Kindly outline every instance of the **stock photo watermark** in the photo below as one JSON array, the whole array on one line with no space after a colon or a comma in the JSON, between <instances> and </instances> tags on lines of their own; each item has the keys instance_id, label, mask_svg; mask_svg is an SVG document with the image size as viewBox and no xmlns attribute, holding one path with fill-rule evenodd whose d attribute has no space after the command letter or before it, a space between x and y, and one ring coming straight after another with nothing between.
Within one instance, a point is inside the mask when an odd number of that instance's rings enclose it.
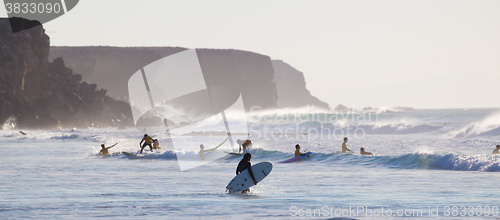
<instances>
[{"instance_id":1,"label":"stock photo watermark","mask_svg":"<svg viewBox=\"0 0 500 220\"><path fill-rule=\"evenodd\" d=\"M42 1L38 0L4 0L4 6L10 20L11 26L13 33L26 30L42 24L46 23L59 17L67 13L71 10L78 4L79 0L46 0ZM30 20L36 20L39 22L26 22L18 20L17 18L22 18Z\"/></svg>"},{"instance_id":2,"label":"stock photo watermark","mask_svg":"<svg viewBox=\"0 0 500 220\"><path fill-rule=\"evenodd\" d=\"M463 217L498 216L499 214L498 206L430 206L423 208L393 209L388 207L380 206L371 207L365 206L351 206L344 208L336 208L328 206L312 209L302 209L296 206L291 206L289 210L290 216L295 217L357 217L361 216L366 217L437 217L441 216L448 217Z\"/></svg>"}]
</instances>

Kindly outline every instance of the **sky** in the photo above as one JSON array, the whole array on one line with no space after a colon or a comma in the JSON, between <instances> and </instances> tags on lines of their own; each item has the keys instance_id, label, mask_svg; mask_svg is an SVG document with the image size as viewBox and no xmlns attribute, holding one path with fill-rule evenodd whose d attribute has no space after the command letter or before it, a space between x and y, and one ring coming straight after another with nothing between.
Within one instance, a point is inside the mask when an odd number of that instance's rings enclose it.
<instances>
[{"instance_id":1,"label":"sky","mask_svg":"<svg viewBox=\"0 0 500 220\"><path fill-rule=\"evenodd\" d=\"M53 45L60 46L177 46L191 48L214 48L247 50L269 56L273 59L282 60L304 73L307 87L313 95L335 107L339 103L354 108L373 107L406 106L417 108L465 108L500 107L500 1L425 0L413 1L304 1L282 0L230 1L222 0L178 1L156 0L130 1L119 0L81 0L75 8L66 14L43 25ZM0 17L6 17L5 9L0 6Z\"/></svg>"}]
</instances>

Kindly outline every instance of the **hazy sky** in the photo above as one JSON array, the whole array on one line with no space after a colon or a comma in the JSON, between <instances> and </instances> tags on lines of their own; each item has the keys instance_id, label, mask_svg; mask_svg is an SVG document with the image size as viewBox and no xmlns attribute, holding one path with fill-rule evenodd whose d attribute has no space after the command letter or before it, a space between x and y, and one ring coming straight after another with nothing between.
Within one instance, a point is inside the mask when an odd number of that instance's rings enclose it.
<instances>
[{"instance_id":1,"label":"hazy sky","mask_svg":"<svg viewBox=\"0 0 500 220\"><path fill-rule=\"evenodd\" d=\"M284 1L180 1L150 0L144 1L104 0L81 0L79 4L67 14L44 25L53 45L85 46L90 45L133 46L177 46L193 48L231 48L251 51L267 55L274 59L283 60L304 73L307 85L312 94L334 107L339 104L355 107L409 106L419 108L445 108L500 107L500 1L421 1ZM0 16L5 17L5 9L0 7Z\"/></svg>"}]
</instances>

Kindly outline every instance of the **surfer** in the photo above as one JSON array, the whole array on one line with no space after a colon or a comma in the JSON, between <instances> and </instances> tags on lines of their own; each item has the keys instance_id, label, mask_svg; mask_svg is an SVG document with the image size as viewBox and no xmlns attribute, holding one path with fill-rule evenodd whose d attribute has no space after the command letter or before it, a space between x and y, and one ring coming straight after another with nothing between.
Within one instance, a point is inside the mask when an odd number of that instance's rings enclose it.
<instances>
[{"instance_id":1,"label":"surfer","mask_svg":"<svg viewBox=\"0 0 500 220\"><path fill-rule=\"evenodd\" d=\"M360 148L360 154L363 155L372 155L372 156L374 155L370 152L366 152L364 148Z\"/></svg>"},{"instance_id":2,"label":"surfer","mask_svg":"<svg viewBox=\"0 0 500 220\"><path fill-rule=\"evenodd\" d=\"M300 153L300 146L298 143L295 147L296 149L295 153L295 157L303 155L306 155L306 153Z\"/></svg>"},{"instance_id":3,"label":"surfer","mask_svg":"<svg viewBox=\"0 0 500 220\"><path fill-rule=\"evenodd\" d=\"M106 156L110 155L108 151L109 149L117 145L118 143L115 144L109 147L105 147L105 145L103 144L101 144L102 149L100 151L101 154Z\"/></svg>"},{"instance_id":4,"label":"surfer","mask_svg":"<svg viewBox=\"0 0 500 220\"><path fill-rule=\"evenodd\" d=\"M162 149L159 147L159 143L158 139L154 139L153 142L153 149Z\"/></svg>"},{"instance_id":5,"label":"surfer","mask_svg":"<svg viewBox=\"0 0 500 220\"><path fill-rule=\"evenodd\" d=\"M28 134L22 131L19 132L23 135L27 135Z\"/></svg>"},{"instance_id":6,"label":"surfer","mask_svg":"<svg viewBox=\"0 0 500 220\"><path fill-rule=\"evenodd\" d=\"M209 152L210 151L214 149L212 148L213 149L204 150L204 148L205 148L203 144L201 144L200 147L199 158L202 159L204 155L205 152Z\"/></svg>"},{"instance_id":7,"label":"surfer","mask_svg":"<svg viewBox=\"0 0 500 220\"><path fill-rule=\"evenodd\" d=\"M500 145L496 145L496 149L493 150L492 154L500 154Z\"/></svg>"},{"instance_id":8,"label":"surfer","mask_svg":"<svg viewBox=\"0 0 500 220\"><path fill-rule=\"evenodd\" d=\"M345 136L344 141L342 144L342 149L341 153L347 153L347 151L349 151L353 153L353 151L351 151L351 150L347 148L346 143L348 142L348 138L346 137Z\"/></svg>"},{"instance_id":9,"label":"surfer","mask_svg":"<svg viewBox=\"0 0 500 220\"><path fill-rule=\"evenodd\" d=\"M149 146L151 151L152 152L153 152L153 148L151 144L152 144L153 140L151 137L146 134L144 134L144 138L141 140L140 145L141 151L140 149L140 154L142 154L143 150L146 146ZM145 142L144 143L144 144L141 143Z\"/></svg>"},{"instance_id":10,"label":"surfer","mask_svg":"<svg viewBox=\"0 0 500 220\"><path fill-rule=\"evenodd\" d=\"M248 149L246 148L248 148L253 145L253 142L251 140L247 140L243 141L239 139L238 138L237 143L239 146L239 153L244 152Z\"/></svg>"},{"instance_id":11,"label":"surfer","mask_svg":"<svg viewBox=\"0 0 500 220\"><path fill-rule=\"evenodd\" d=\"M251 168L251 164L250 161L253 156L249 153L245 153L242 159L239 163L236 170L236 175L237 175L247 169L250 176L253 180L253 181L256 186L258 182L256 181L253 173ZM249 192L250 189L245 189L247 190L243 190L242 193L246 193Z\"/></svg>"}]
</instances>

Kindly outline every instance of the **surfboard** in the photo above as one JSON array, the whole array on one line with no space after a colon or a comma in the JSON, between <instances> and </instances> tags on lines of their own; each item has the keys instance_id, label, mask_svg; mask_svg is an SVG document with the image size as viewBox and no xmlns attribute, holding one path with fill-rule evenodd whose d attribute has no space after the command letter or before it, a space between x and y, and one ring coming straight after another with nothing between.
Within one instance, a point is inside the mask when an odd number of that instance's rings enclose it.
<instances>
[{"instance_id":1,"label":"surfboard","mask_svg":"<svg viewBox=\"0 0 500 220\"><path fill-rule=\"evenodd\" d=\"M243 154L241 153L231 152L225 151L223 152L226 153L230 155L238 155L239 156Z\"/></svg>"},{"instance_id":2,"label":"surfboard","mask_svg":"<svg viewBox=\"0 0 500 220\"><path fill-rule=\"evenodd\" d=\"M216 150L226 142L229 138L228 136L223 142L210 151L206 153L204 153L203 157L202 157L198 159L202 160L207 156L209 155Z\"/></svg>"},{"instance_id":3,"label":"surfboard","mask_svg":"<svg viewBox=\"0 0 500 220\"><path fill-rule=\"evenodd\" d=\"M353 152L348 152L336 151L335 154L353 154Z\"/></svg>"},{"instance_id":4,"label":"surfboard","mask_svg":"<svg viewBox=\"0 0 500 220\"><path fill-rule=\"evenodd\" d=\"M225 160L229 160L234 159L240 157L242 157L243 154L239 153L231 152L224 151L226 152L223 152L228 154L226 158L225 159Z\"/></svg>"},{"instance_id":5,"label":"surfboard","mask_svg":"<svg viewBox=\"0 0 500 220\"><path fill-rule=\"evenodd\" d=\"M139 156L135 154L123 151L122 153L130 159L137 159L142 158L145 156L143 155Z\"/></svg>"},{"instance_id":6,"label":"surfboard","mask_svg":"<svg viewBox=\"0 0 500 220\"><path fill-rule=\"evenodd\" d=\"M312 154L311 152L307 152L306 155L300 155L296 157L291 158L280 162L278 163L288 163L298 161L303 159L307 157Z\"/></svg>"},{"instance_id":7,"label":"surfboard","mask_svg":"<svg viewBox=\"0 0 500 220\"><path fill-rule=\"evenodd\" d=\"M107 157L119 155L122 153L119 152L114 152L111 154L107 154L105 155L101 154L96 157Z\"/></svg>"},{"instance_id":8,"label":"surfboard","mask_svg":"<svg viewBox=\"0 0 500 220\"><path fill-rule=\"evenodd\" d=\"M246 169L231 180L226 187L226 190L230 193L240 192L249 188L254 185L253 179L250 176L248 169ZM264 178L268 176L272 170L273 165L269 162L261 162L251 167L252 171L257 182L261 182Z\"/></svg>"}]
</instances>

